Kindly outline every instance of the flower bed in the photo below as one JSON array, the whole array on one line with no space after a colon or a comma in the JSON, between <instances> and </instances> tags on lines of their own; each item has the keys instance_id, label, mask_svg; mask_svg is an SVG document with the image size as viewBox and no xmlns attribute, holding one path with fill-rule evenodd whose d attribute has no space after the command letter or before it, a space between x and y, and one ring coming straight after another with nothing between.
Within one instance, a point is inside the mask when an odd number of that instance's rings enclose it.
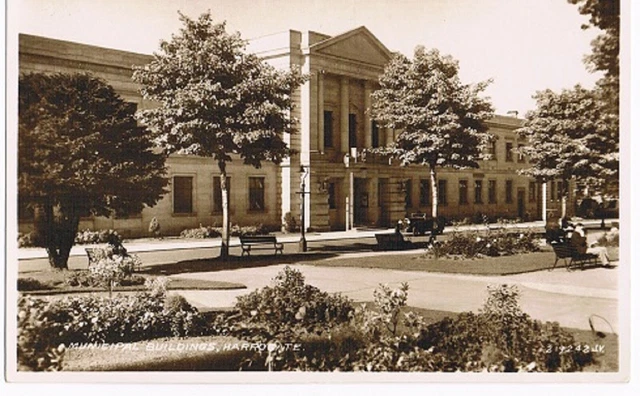
<instances>
[{"instance_id":1,"label":"flower bed","mask_svg":"<svg viewBox=\"0 0 640 396\"><path fill-rule=\"evenodd\" d=\"M515 232L503 228L498 230L489 230L481 232L463 233L454 231L448 239L436 242L428 246L427 251L428 256L458 258L477 258L487 256L492 257L507 256L540 251L540 242L537 234L529 230L523 230Z\"/></svg>"}]
</instances>

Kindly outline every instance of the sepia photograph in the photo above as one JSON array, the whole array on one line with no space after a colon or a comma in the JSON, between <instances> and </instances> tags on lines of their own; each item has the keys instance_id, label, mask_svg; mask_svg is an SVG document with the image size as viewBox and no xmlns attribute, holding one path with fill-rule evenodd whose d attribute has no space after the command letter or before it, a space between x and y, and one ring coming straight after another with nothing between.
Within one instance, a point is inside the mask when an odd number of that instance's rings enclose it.
<instances>
[{"instance_id":1,"label":"sepia photograph","mask_svg":"<svg viewBox=\"0 0 640 396\"><path fill-rule=\"evenodd\" d=\"M621 164L621 139L628 142L628 56L628 0L321 0L9 0L7 4L7 154L6 175L6 379L11 382L207 382L211 383L286 382L545 382L620 383L630 380L630 199Z\"/></svg>"}]
</instances>

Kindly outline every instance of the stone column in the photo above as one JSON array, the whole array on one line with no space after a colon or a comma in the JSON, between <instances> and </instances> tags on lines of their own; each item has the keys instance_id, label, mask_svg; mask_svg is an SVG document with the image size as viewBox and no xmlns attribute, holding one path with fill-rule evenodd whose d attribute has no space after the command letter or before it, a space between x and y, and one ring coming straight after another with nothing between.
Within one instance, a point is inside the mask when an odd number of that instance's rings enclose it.
<instances>
[{"instance_id":1,"label":"stone column","mask_svg":"<svg viewBox=\"0 0 640 396\"><path fill-rule=\"evenodd\" d=\"M317 122L318 128L317 132L318 140L318 150L320 153L324 153L324 81L324 70L319 70L317 76Z\"/></svg>"},{"instance_id":2,"label":"stone column","mask_svg":"<svg viewBox=\"0 0 640 396\"><path fill-rule=\"evenodd\" d=\"M545 180L542 185L542 220L546 225L547 217L547 183Z\"/></svg>"},{"instance_id":3,"label":"stone column","mask_svg":"<svg viewBox=\"0 0 640 396\"><path fill-rule=\"evenodd\" d=\"M371 105L371 97L370 99L371 92L371 88L369 82L365 81L364 84L364 123L364 131L365 135L364 140L364 148L371 148L372 144L372 137L371 118L369 112Z\"/></svg>"},{"instance_id":4,"label":"stone column","mask_svg":"<svg viewBox=\"0 0 640 396\"><path fill-rule=\"evenodd\" d=\"M349 79L346 77L342 77L340 81L340 132L341 142L340 151L343 153L349 153Z\"/></svg>"}]
</instances>

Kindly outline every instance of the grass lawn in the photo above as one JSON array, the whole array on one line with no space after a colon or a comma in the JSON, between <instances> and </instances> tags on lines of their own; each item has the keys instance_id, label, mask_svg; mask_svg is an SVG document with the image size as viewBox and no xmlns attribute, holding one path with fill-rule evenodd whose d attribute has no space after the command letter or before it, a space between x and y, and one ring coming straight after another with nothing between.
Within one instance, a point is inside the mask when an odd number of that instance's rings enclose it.
<instances>
[{"instance_id":1,"label":"grass lawn","mask_svg":"<svg viewBox=\"0 0 640 396\"><path fill-rule=\"evenodd\" d=\"M335 267L351 267L430 272L494 276L495 275L510 275L552 269L556 256L550 248L545 248L543 251L509 256L475 258L477 259L455 259L443 257L439 258L428 257L422 252L414 254L384 254L373 256L339 258L327 260L318 260L304 263L308 265ZM618 248L608 248L612 260L618 260ZM564 266L564 262L559 260L557 268Z\"/></svg>"},{"instance_id":2,"label":"grass lawn","mask_svg":"<svg viewBox=\"0 0 640 396\"><path fill-rule=\"evenodd\" d=\"M102 348L86 349L71 348L66 351L63 366L65 371L230 371L235 371L241 361L251 356L253 352L240 350L237 346L248 343L232 337L218 336L203 336L184 338L167 338L123 344L117 344ZM591 331L566 328L564 329L573 334L576 344L593 346L604 345L604 352L595 354L595 363L584 368L588 372L618 372L618 357L619 351L617 335L607 333L603 339L595 335ZM423 316L426 324L435 323L447 317L456 317L456 313L412 307L408 307L404 310L410 310ZM366 302L367 307L372 308L374 303ZM256 370L264 370L264 367L255 367ZM399 333L405 330L400 327Z\"/></svg>"},{"instance_id":3,"label":"grass lawn","mask_svg":"<svg viewBox=\"0 0 640 396\"><path fill-rule=\"evenodd\" d=\"M46 295L97 292L104 292L105 288L91 287L73 287L66 285L64 281L67 276L74 271L43 271L20 275L21 279L31 278L36 280L47 287L41 290L25 291L25 293L36 295ZM186 278L170 278L171 280L168 285L168 290L219 290L242 289L247 287L242 284L231 282L205 280ZM144 285L134 285L130 286L117 286L113 291L124 291L129 292L146 290ZM152 276L144 275L145 278L155 278Z\"/></svg>"}]
</instances>

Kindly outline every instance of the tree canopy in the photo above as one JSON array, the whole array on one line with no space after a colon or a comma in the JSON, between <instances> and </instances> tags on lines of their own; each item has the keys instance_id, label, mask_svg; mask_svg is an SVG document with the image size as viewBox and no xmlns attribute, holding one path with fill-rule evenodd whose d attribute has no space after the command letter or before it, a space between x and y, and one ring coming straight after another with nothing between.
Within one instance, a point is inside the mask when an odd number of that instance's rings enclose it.
<instances>
[{"instance_id":1,"label":"tree canopy","mask_svg":"<svg viewBox=\"0 0 640 396\"><path fill-rule=\"evenodd\" d=\"M602 185L602 182L618 176L618 142L617 129L611 129L609 118L613 117L605 108L595 92L577 85L572 89L566 89L559 93L548 90L537 92L534 96L537 103L537 109L528 113L523 127L516 132L527 139L527 145L522 148L523 153L529 156L531 167L524 170L525 174L542 179L560 178L566 181L573 176L592 185Z\"/></svg>"},{"instance_id":2,"label":"tree canopy","mask_svg":"<svg viewBox=\"0 0 640 396\"><path fill-rule=\"evenodd\" d=\"M223 207L223 245L220 253L224 258L228 253L228 201L226 183L226 164L237 154L245 164L260 167L263 161L279 163L292 152L283 139L283 134L295 132L296 120L290 116L293 106L292 93L305 79L297 70L280 71L264 62L255 55L246 53L246 43L238 33L227 33L225 23L214 23L209 12L194 20L179 14L184 27L168 41L162 41L150 64L135 69L134 80L141 84L141 91L144 97L157 103L158 107L140 112L140 120L149 127L160 147L168 154L175 152L213 158L220 170Z\"/></svg>"},{"instance_id":3,"label":"tree canopy","mask_svg":"<svg viewBox=\"0 0 640 396\"><path fill-rule=\"evenodd\" d=\"M52 267L65 268L69 250L73 244L80 217L89 215L106 216L139 213L145 205L152 206L158 201L166 186L164 156L153 152L153 144L144 128L137 125L134 106L126 102L105 82L88 74L26 74L19 79L19 134L18 187L20 203L32 207L36 215L36 228L40 237L40 244L47 248Z\"/></svg>"},{"instance_id":4,"label":"tree canopy","mask_svg":"<svg viewBox=\"0 0 640 396\"><path fill-rule=\"evenodd\" d=\"M478 96L488 85L489 81L476 84L463 84L458 75L459 63L449 56L443 56L436 50L427 50L423 47L417 47L412 60L401 54L396 54L387 66L379 80L380 88L373 93L371 113L372 117L383 126L401 130L393 144L385 149L405 165L415 164L428 166L431 172L433 199L432 213L435 218L437 211L437 198L436 167L477 168L485 146L491 139L484 121L492 117L493 113L492 106L488 99Z\"/></svg>"}]
</instances>

